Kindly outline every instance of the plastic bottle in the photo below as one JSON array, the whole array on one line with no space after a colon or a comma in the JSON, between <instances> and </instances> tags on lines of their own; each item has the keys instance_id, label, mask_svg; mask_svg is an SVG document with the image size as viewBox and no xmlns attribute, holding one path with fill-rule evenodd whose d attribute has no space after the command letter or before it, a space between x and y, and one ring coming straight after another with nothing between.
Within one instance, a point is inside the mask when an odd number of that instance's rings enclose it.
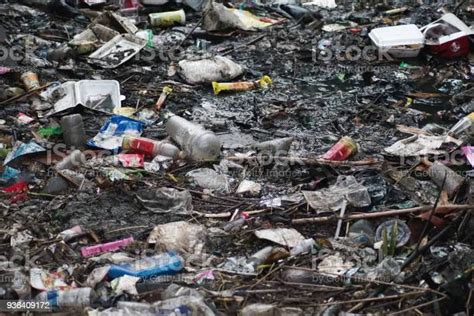
<instances>
[{"instance_id":1,"label":"plastic bottle","mask_svg":"<svg viewBox=\"0 0 474 316\"><path fill-rule=\"evenodd\" d=\"M71 114L73 115L68 115L61 118L61 125L63 132L63 138L65 142L68 146L73 146L77 148L80 148L84 146L86 141L86 137L84 125L82 116L79 114Z\"/></svg>"},{"instance_id":2,"label":"plastic bottle","mask_svg":"<svg viewBox=\"0 0 474 316\"><path fill-rule=\"evenodd\" d=\"M170 117L166 123L166 130L173 140L181 146L181 148L185 153L187 157L193 160L215 160L220 154L221 143L214 133L203 128L202 126L192 123L181 117L174 115Z\"/></svg>"},{"instance_id":3,"label":"plastic bottle","mask_svg":"<svg viewBox=\"0 0 474 316\"><path fill-rule=\"evenodd\" d=\"M235 220L231 221L227 223L223 226L223 230L227 232L235 232L239 231L246 221L246 218L242 217Z\"/></svg>"},{"instance_id":4,"label":"plastic bottle","mask_svg":"<svg viewBox=\"0 0 474 316\"><path fill-rule=\"evenodd\" d=\"M82 308L91 306L96 296L94 290L90 288L73 288L75 289L61 290L53 290L41 292L36 298L36 301L49 302L49 308L69 308L73 307L78 308Z\"/></svg>"},{"instance_id":5,"label":"plastic bottle","mask_svg":"<svg viewBox=\"0 0 474 316\"><path fill-rule=\"evenodd\" d=\"M310 238L311 239L306 239L299 243L289 251L291 256L295 256L300 254L310 252L314 246L315 247L316 247L316 243L315 243L314 239Z\"/></svg>"},{"instance_id":6,"label":"plastic bottle","mask_svg":"<svg viewBox=\"0 0 474 316\"><path fill-rule=\"evenodd\" d=\"M374 240L375 234L374 230L370 221L362 219L353 223L350 227L348 237L358 244L363 245L372 245Z\"/></svg>"},{"instance_id":7,"label":"plastic bottle","mask_svg":"<svg viewBox=\"0 0 474 316\"><path fill-rule=\"evenodd\" d=\"M449 130L448 134L452 136L457 136L464 132L466 132L469 134L474 134L474 111L467 116L463 118L459 121Z\"/></svg>"},{"instance_id":8,"label":"plastic bottle","mask_svg":"<svg viewBox=\"0 0 474 316\"><path fill-rule=\"evenodd\" d=\"M253 147L260 150L260 151L269 152L273 154L279 155L278 154L286 155L288 152L294 139L293 137L287 137L285 138L280 138L255 144Z\"/></svg>"},{"instance_id":9,"label":"plastic bottle","mask_svg":"<svg viewBox=\"0 0 474 316\"><path fill-rule=\"evenodd\" d=\"M122 143L122 148L125 150L137 153L143 154L149 157L154 157L160 155L174 158L174 159L178 158L180 151L177 147L172 144L162 141L158 141L142 137L125 136Z\"/></svg>"},{"instance_id":10,"label":"plastic bottle","mask_svg":"<svg viewBox=\"0 0 474 316\"><path fill-rule=\"evenodd\" d=\"M79 150L74 150L74 151L64 158L59 162L56 164L55 169L58 170L72 169L81 165L85 158L84 154Z\"/></svg>"},{"instance_id":11,"label":"plastic bottle","mask_svg":"<svg viewBox=\"0 0 474 316\"><path fill-rule=\"evenodd\" d=\"M137 260L132 263L121 265L111 265L110 269L108 272L108 277L112 279L126 275L128 275L143 278L148 278L163 275L172 275L177 273L183 269L184 265L184 261L178 254L171 252L158 255Z\"/></svg>"},{"instance_id":12,"label":"plastic bottle","mask_svg":"<svg viewBox=\"0 0 474 316\"><path fill-rule=\"evenodd\" d=\"M260 250L255 253L247 260L246 264L249 268L251 270L255 271L259 265L263 264L270 256L272 254L273 250L274 247L270 246L268 246Z\"/></svg>"},{"instance_id":13,"label":"plastic bottle","mask_svg":"<svg viewBox=\"0 0 474 316\"><path fill-rule=\"evenodd\" d=\"M437 186L441 188L443 184L444 179L446 176L446 180L444 184L443 190L447 192L449 197L453 197L459 190L464 182L464 177L460 175L448 167L438 161L432 163L428 170L428 174L432 180Z\"/></svg>"},{"instance_id":14,"label":"plastic bottle","mask_svg":"<svg viewBox=\"0 0 474 316\"><path fill-rule=\"evenodd\" d=\"M322 158L327 160L340 161L345 160L357 152L357 145L353 139L349 137L344 136L324 154Z\"/></svg>"}]
</instances>

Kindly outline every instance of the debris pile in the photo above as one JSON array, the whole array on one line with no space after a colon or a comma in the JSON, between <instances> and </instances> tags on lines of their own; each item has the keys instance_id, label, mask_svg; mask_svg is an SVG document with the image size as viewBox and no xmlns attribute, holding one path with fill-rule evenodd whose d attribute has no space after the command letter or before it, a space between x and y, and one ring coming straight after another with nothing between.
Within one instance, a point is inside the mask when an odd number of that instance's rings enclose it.
<instances>
[{"instance_id":1,"label":"debris pile","mask_svg":"<svg viewBox=\"0 0 474 316\"><path fill-rule=\"evenodd\" d=\"M6 302L0 311L51 312L96 315L266 315L471 314L474 309L473 281L474 103L474 8L469 0L437 5L409 1L345 2L332 0L286 1L146 0L25 0L0 2L0 178L1 239L0 298Z\"/></svg>"}]
</instances>

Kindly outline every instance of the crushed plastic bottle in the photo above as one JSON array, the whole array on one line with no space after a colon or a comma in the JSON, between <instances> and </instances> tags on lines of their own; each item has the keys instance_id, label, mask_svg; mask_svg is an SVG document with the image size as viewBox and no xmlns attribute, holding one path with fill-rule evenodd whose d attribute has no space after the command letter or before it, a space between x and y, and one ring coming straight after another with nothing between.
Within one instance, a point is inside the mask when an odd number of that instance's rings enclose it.
<instances>
[{"instance_id":1,"label":"crushed plastic bottle","mask_svg":"<svg viewBox=\"0 0 474 316\"><path fill-rule=\"evenodd\" d=\"M173 140L180 145L186 156L192 160L215 160L220 154L221 143L214 133L205 129L201 126L194 123L190 122L183 118L175 115L172 115L166 123L166 130Z\"/></svg>"},{"instance_id":2,"label":"crushed plastic bottle","mask_svg":"<svg viewBox=\"0 0 474 316\"><path fill-rule=\"evenodd\" d=\"M133 263L120 265L111 265L111 266L108 272L108 277L112 279L126 275L144 278L144 279L162 275L172 275L181 271L184 266L184 261L180 256L173 252L168 252L162 254L137 260Z\"/></svg>"}]
</instances>

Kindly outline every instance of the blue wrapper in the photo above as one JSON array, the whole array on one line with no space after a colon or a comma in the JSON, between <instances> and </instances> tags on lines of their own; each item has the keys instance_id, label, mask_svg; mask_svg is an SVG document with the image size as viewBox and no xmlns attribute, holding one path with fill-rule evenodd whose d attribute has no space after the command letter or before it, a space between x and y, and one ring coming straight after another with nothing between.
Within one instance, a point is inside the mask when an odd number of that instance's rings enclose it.
<instances>
[{"instance_id":1,"label":"blue wrapper","mask_svg":"<svg viewBox=\"0 0 474 316\"><path fill-rule=\"evenodd\" d=\"M121 150L122 141L125 136L131 136L138 137L143 133L144 123L123 116L119 116L115 115L110 118L99 131L99 133L92 139L88 141L88 145L108 150L117 151Z\"/></svg>"}]
</instances>

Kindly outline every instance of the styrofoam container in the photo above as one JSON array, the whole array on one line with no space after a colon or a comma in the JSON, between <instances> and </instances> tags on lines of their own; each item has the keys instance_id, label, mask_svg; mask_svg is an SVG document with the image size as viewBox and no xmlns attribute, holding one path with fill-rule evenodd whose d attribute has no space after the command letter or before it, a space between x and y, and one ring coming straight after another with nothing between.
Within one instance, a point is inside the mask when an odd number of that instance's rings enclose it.
<instances>
[{"instance_id":1,"label":"styrofoam container","mask_svg":"<svg viewBox=\"0 0 474 316\"><path fill-rule=\"evenodd\" d=\"M114 109L121 107L120 85L118 81L114 80L82 80L77 82L69 81L62 84L62 88L64 92L64 97L57 101L54 105L54 110L56 113L81 105L87 107L96 100L103 98L106 96L110 96L110 102L104 103L99 107L92 109L99 111L109 113L113 113Z\"/></svg>"},{"instance_id":2,"label":"styrofoam container","mask_svg":"<svg viewBox=\"0 0 474 316\"><path fill-rule=\"evenodd\" d=\"M119 34L105 44L89 56L88 59L89 63L95 64L103 68L110 69L115 68L132 58L142 49L146 46L147 42L146 40L130 34Z\"/></svg>"},{"instance_id":3,"label":"styrofoam container","mask_svg":"<svg viewBox=\"0 0 474 316\"><path fill-rule=\"evenodd\" d=\"M413 24L403 25L378 28L372 30L369 34L369 36L373 43L377 46L379 50L386 51L393 57L400 58L408 58L417 56L424 45L424 36L417 26Z\"/></svg>"}]
</instances>

